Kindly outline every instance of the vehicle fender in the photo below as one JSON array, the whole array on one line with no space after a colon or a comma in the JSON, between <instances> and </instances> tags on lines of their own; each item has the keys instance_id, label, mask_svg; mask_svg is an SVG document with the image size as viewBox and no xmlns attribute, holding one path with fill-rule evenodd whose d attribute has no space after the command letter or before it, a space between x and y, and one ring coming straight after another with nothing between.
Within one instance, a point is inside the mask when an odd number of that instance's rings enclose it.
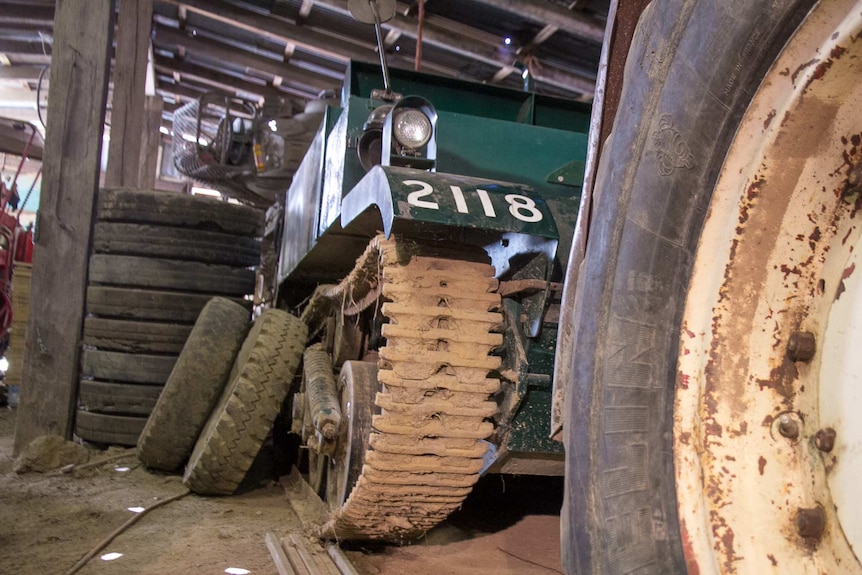
<instances>
[{"instance_id":1,"label":"vehicle fender","mask_svg":"<svg viewBox=\"0 0 862 575\"><path fill-rule=\"evenodd\" d=\"M383 232L389 238L396 220L409 220L434 224L520 234L554 240L559 238L556 224L547 203L533 188L521 184L389 166L376 166L343 198L341 213L341 226L345 229L373 206L379 211Z\"/></svg>"}]
</instances>

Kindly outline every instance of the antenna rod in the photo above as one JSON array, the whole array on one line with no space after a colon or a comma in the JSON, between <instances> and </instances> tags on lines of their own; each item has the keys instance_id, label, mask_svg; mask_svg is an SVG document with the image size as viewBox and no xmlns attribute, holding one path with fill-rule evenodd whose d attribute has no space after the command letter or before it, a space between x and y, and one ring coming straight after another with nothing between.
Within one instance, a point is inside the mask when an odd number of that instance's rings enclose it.
<instances>
[{"instance_id":1,"label":"antenna rod","mask_svg":"<svg viewBox=\"0 0 862 575\"><path fill-rule=\"evenodd\" d=\"M385 93L388 95L392 93L388 67L385 57L383 40L380 20L377 9L376 0L368 0L373 16L379 55L383 72Z\"/></svg>"}]
</instances>

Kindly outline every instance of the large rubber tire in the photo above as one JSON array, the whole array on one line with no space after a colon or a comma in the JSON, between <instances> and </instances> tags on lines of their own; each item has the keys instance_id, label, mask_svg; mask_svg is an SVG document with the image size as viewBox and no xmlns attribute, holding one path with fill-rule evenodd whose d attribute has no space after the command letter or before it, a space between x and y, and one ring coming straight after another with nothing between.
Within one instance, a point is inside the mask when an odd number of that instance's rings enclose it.
<instances>
[{"instance_id":1,"label":"large rubber tire","mask_svg":"<svg viewBox=\"0 0 862 575\"><path fill-rule=\"evenodd\" d=\"M221 295L240 296L253 293L255 278L254 270L206 263L142 257L95 254L90 257L89 276L89 284L180 290Z\"/></svg>"},{"instance_id":2,"label":"large rubber tire","mask_svg":"<svg viewBox=\"0 0 862 575\"><path fill-rule=\"evenodd\" d=\"M603 150L596 181L595 201L585 260L578 280L576 310L570 328L574 330L572 377L567 393L566 448L566 495L562 523L562 555L566 574L670 574L687 572L677 511L673 457L673 411L681 317L694 254L715 182L739 121L766 71L813 4L812 0L793 0L781 3L752 0L727 4L719 1L655 0L641 17L627 61L623 91L612 133Z\"/></svg>"},{"instance_id":3,"label":"large rubber tire","mask_svg":"<svg viewBox=\"0 0 862 575\"><path fill-rule=\"evenodd\" d=\"M125 319L178 322L191 325L196 321L201 311L212 296L207 294L198 294L168 291L158 291L138 289L100 286L90 286L87 290L86 313L94 316ZM236 303L251 311L251 302L247 300L231 299Z\"/></svg>"},{"instance_id":4,"label":"large rubber tire","mask_svg":"<svg viewBox=\"0 0 862 575\"><path fill-rule=\"evenodd\" d=\"M98 380L118 382L131 382L143 384L164 385L178 357L174 356L135 354L96 350L83 350L81 357L81 373L84 377Z\"/></svg>"},{"instance_id":5,"label":"large rubber tire","mask_svg":"<svg viewBox=\"0 0 862 575\"><path fill-rule=\"evenodd\" d=\"M135 445L146 421L146 417L123 416L94 413L79 409L76 415L76 421L75 434L83 440L95 443L129 446Z\"/></svg>"},{"instance_id":6,"label":"large rubber tire","mask_svg":"<svg viewBox=\"0 0 862 575\"><path fill-rule=\"evenodd\" d=\"M223 298L214 298L203 309L165 385L163 392L151 414L138 442L138 457L147 467L173 472L184 463L223 390L238 352L246 336L250 322L249 312L244 307Z\"/></svg>"},{"instance_id":7,"label":"large rubber tire","mask_svg":"<svg viewBox=\"0 0 862 575\"><path fill-rule=\"evenodd\" d=\"M162 386L141 384L128 384L81 380L79 388L79 404L84 410L100 413L124 415L133 415L148 416L153 409L162 391Z\"/></svg>"},{"instance_id":8,"label":"large rubber tire","mask_svg":"<svg viewBox=\"0 0 862 575\"><path fill-rule=\"evenodd\" d=\"M93 233L93 248L97 254L109 254L154 257L193 261L234 266L253 266L260 263L260 239L202 230L191 230L184 228L108 222L100 222L95 225Z\"/></svg>"},{"instance_id":9,"label":"large rubber tire","mask_svg":"<svg viewBox=\"0 0 862 575\"><path fill-rule=\"evenodd\" d=\"M268 309L258 318L244 343L231 373L230 381L196 444L185 471L184 482L196 493L210 495L225 495L233 493L240 485L270 431L300 363L307 336L307 328L302 321L281 310Z\"/></svg>"},{"instance_id":10,"label":"large rubber tire","mask_svg":"<svg viewBox=\"0 0 862 575\"><path fill-rule=\"evenodd\" d=\"M85 319L83 340L85 344L97 347L103 350L120 351L132 353L161 353L180 354L191 330L188 325L165 323L130 321L90 317Z\"/></svg>"},{"instance_id":11,"label":"large rubber tire","mask_svg":"<svg viewBox=\"0 0 862 575\"><path fill-rule=\"evenodd\" d=\"M251 207L227 203L210 198L170 192L114 189L103 189L99 192L97 216L99 221L123 222L150 224L155 224L216 231L246 236L259 237L263 235L264 216L262 211Z\"/></svg>"}]
</instances>

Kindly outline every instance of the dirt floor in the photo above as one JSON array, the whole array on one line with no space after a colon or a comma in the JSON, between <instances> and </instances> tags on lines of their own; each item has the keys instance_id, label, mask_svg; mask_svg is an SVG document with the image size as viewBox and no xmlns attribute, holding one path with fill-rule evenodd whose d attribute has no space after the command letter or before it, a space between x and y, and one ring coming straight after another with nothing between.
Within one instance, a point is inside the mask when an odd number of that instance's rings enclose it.
<instances>
[{"instance_id":1,"label":"dirt floor","mask_svg":"<svg viewBox=\"0 0 862 575\"><path fill-rule=\"evenodd\" d=\"M92 453L93 459L114 455L126 457L70 474L14 473L12 455L15 411L0 407L0 574L66 574L85 554L134 514L130 507L144 507L185 491L178 477L151 473L138 464L132 449ZM360 575L440 574L464 575L485 573L531 575L559 573L559 512L561 485L559 479L492 476L483 479L461 510L419 542L403 546L356 544L346 547L346 554ZM270 480L242 495L213 498L188 495L146 514L78 571L82 574L144 575L169 573L186 574L222 574L234 567L255 575L278 575L263 539L268 532L280 538L290 533L304 533L311 503L294 498L292 507L282 486ZM106 553L123 554L110 562L99 558Z\"/></svg>"}]
</instances>

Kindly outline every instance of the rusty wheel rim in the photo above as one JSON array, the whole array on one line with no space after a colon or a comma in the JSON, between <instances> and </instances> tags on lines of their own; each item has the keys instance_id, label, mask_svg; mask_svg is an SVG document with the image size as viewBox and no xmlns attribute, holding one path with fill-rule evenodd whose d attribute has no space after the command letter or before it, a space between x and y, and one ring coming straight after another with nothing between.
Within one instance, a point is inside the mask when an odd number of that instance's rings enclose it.
<instances>
[{"instance_id":1,"label":"rusty wheel rim","mask_svg":"<svg viewBox=\"0 0 862 575\"><path fill-rule=\"evenodd\" d=\"M829 313L843 317L851 313L834 304L841 291L862 287L852 276L854 249L862 234L862 130L862 41L862 10L857 2L824 2L812 12L772 68L745 115L717 185L697 253L681 331L675 412L675 464L681 528L690 573L862 573L854 548L862 546L862 522L853 518L860 493L844 474L861 472L848 455L860 441L843 421L848 417L839 408L852 393L846 371L831 372L828 366L842 362L827 351L834 348L845 358L853 355L847 333ZM857 299L841 296L841 306Z\"/></svg>"}]
</instances>

